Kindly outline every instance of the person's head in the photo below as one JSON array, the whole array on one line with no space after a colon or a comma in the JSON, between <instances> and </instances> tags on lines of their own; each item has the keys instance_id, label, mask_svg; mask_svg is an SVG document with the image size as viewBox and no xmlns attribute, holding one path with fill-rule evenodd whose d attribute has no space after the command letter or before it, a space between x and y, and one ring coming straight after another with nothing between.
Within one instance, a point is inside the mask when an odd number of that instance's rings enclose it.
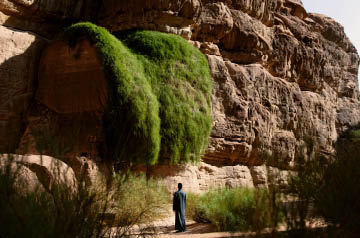
<instances>
[{"instance_id":1,"label":"person's head","mask_svg":"<svg viewBox=\"0 0 360 238\"><path fill-rule=\"evenodd\" d=\"M181 190L182 188L182 183L178 183L178 189Z\"/></svg>"}]
</instances>

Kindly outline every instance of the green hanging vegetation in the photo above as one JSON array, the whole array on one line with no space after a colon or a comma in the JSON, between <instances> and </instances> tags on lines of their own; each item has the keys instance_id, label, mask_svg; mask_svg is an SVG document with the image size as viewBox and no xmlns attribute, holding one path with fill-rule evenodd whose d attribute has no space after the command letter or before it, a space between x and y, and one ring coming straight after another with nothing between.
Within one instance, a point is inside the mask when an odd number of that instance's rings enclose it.
<instances>
[{"instance_id":1,"label":"green hanging vegetation","mask_svg":"<svg viewBox=\"0 0 360 238\"><path fill-rule=\"evenodd\" d=\"M97 26L90 23L79 23L73 25L65 30L63 34L64 38L69 40L69 44L75 44L78 39L85 36L95 45L98 55L101 60L104 73L108 83L108 106L104 120L104 124L106 140L104 151L105 158L117 158L122 161L143 162L154 164L157 159L160 147L160 129L159 106L156 97L153 93L150 85L144 74L143 66L132 53L118 39L103 28Z\"/></svg>"},{"instance_id":2,"label":"green hanging vegetation","mask_svg":"<svg viewBox=\"0 0 360 238\"><path fill-rule=\"evenodd\" d=\"M70 44L75 44L80 37L87 37L95 46L103 68L108 84L108 106L104 121L106 141L104 148L104 157L119 161L153 164L157 161L159 155L170 158L173 163L198 159L206 146L211 128L211 101L212 83L207 60L203 54L185 40L178 36L164 33L148 31L136 31L123 33L117 38L103 28L90 23L77 23L67 28L61 37L68 40Z\"/></svg>"},{"instance_id":3,"label":"green hanging vegetation","mask_svg":"<svg viewBox=\"0 0 360 238\"><path fill-rule=\"evenodd\" d=\"M211 127L211 117L210 100L212 88L212 83L207 60L202 53L179 36L149 31L136 31L119 35L119 38L135 53L144 66L145 74L150 82L154 92L158 99L160 106L161 129L160 130L162 154L170 155L172 161L176 163L183 159L187 161L193 158L199 158L203 148L207 145Z\"/></svg>"}]
</instances>

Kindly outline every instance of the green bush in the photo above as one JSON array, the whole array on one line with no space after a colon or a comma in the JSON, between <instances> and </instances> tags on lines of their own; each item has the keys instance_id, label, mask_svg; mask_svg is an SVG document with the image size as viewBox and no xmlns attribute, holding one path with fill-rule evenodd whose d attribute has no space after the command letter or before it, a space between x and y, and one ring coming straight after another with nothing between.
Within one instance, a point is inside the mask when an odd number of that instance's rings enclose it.
<instances>
[{"instance_id":1,"label":"green bush","mask_svg":"<svg viewBox=\"0 0 360 238\"><path fill-rule=\"evenodd\" d=\"M73 25L65 30L61 37L68 40L70 44L75 44L79 38L86 37L94 44L102 64L107 81L109 94L108 105L104 122L106 140L105 153L104 157L121 162L132 162L152 164L156 163L160 150L162 156L171 158L172 162L176 163L182 160L199 159L200 155L207 144L211 126L211 96L212 86L208 63L204 55L180 36L148 31L128 32L121 35L121 41L104 29L90 23L79 23Z\"/></svg>"},{"instance_id":2,"label":"green bush","mask_svg":"<svg viewBox=\"0 0 360 238\"><path fill-rule=\"evenodd\" d=\"M44 237L88 237L101 234L101 220L97 213L100 211L101 204L97 202L97 195L84 187L79 183L78 192L63 184L58 185L48 192L40 183L35 183L35 187L29 188L29 183L23 175L23 168L27 167L11 162L5 165L1 164L0 171L0 226L1 232L0 237Z\"/></svg>"},{"instance_id":3,"label":"green bush","mask_svg":"<svg viewBox=\"0 0 360 238\"><path fill-rule=\"evenodd\" d=\"M335 226L339 226L345 230L356 233L360 232L360 203L359 199L360 193L360 159L358 152L360 148L360 144L358 140L358 130L350 130L340 137L336 144L336 156L333 158L315 158L302 164L299 169L298 175L293 177L290 181L290 187L293 193L303 201L308 201L314 204L315 212L325 218L331 224Z\"/></svg>"},{"instance_id":4,"label":"green bush","mask_svg":"<svg viewBox=\"0 0 360 238\"><path fill-rule=\"evenodd\" d=\"M203 54L182 38L176 35L147 31L125 32L118 37L136 54L144 66L145 74L151 83L154 92L158 99L160 105L161 132L161 144L162 154L168 155L175 163L182 159L188 160L196 158L199 159L202 151L207 145L211 127L211 102L212 82L210 78L209 68L207 60Z\"/></svg>"},{"instance_id":5,"label":"green bush","mask_svg":"<svg viewBox=\"0 0 360 238\"><path fill-rule=\"evenodd\" d=\"M71 45L76 43L79 38L88 37L91 42L95 44L97 53L102 63L103 68L108 84L108 105L104 122L106 141L104 157L113 159L116 158L122 161L141 162L153 164L156 162L160 147L160 119L158 114L159 108L158 102L151 89L150 84L145 76L142 64L137 60L136 56L115 37L103 28L89 23L79 23L73 25L65 30L61 37L68 40Z\"/></svg>"},{"instance_id":6,"label":"green bush","mask_svg":"<svg viewBox=\"0 0 360 238\"><path fill-rule=\"evenodd\" d=\"M187 201L188 201L187 212L188 216L199 222L209 222L215 225L219 231L241 231L254 230L259 231L264 228L269 227L275 228L282 215L276 211L272 204L271 193L267 190L263 189L235 188L233 189L220 189L212 190L202 195L189 194ZM279 202L278 196L275 201L277 206Z\"/></svg>"},{"instance_id":7,"label":"green bush","mask_svg":"<svg viewBox=\"0 0 360 238\"><path fill-rule=\"evenodd\" d=\"M351 133L351 137L352 141L356 143L356 142L360 142L360 130L352 130Z\"/></svg>"},{"instance_id":8,"label":"green bush","mask_svg":"<svg viewBox=\"0 0 360 238\"><path fill-rule=\"evenodd\" d=\"M115 175L114 179L114 183L112 187L113 197L112 197L116 204L114 212L117 215L115 216L116 224L124 227L129 227L129 228L135 224L147 223L162 217L165 211L164 209L165 205L170 203L170 200L167 189L163 186L159 186L157 182L152 179L147 180L145 174L138 174L136 175L130 174L124 175Z\"/></svg>"},{"instance_id":9,"label":"green bush","mask_svg":"<svg viewBox=\"0 0 360 238\"><path fill-rule=\"evenodd\" d=\"M5 166L0 166L0 237L8 238L27 237L32 238L65 237L69 238L114 237L127 237L132 228L140 225L141 229L136 232L141 235L153 220L160 217L165 203L168 203L168 192L152 180L146 180L144 175L130 175L124 176L116 175L110 188L101 182L88 188L83 181L79 183L76 190L64 184L60 184L48 192L40 183L30 189L23 173L21 164L14 167L14 163L10 163Z\"/></svg>"}]
</instances>

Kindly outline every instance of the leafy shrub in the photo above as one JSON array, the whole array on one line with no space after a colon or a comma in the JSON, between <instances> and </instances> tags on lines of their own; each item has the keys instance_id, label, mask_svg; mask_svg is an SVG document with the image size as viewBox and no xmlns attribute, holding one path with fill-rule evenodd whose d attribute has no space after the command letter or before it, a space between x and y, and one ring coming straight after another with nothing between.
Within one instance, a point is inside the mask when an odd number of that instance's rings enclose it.
<instances>
[{"instance_id":1,"label":"leafy shrub","mask_svg":"<svg viewBox=\"0 0 360 238\"><path fill-rule=\"evenodd\" d=\"M159 186L155 180L151 179L147 180L145 174L138 174L136 175L128 174L126 175L115 175L114 179L114 183L112 187L113 199L116 205L114 211L115 215L115 224L119 225L124 228L126 227L130 228L135 224L147 223L156 219L161 218L164 212L164 205L169 204L170 202L167 189L163 186Z\"/></svg>"},{"instance_id":2,"label":"leafy shrub","mask_svg":"<svg viewBox=\"0 0 360 238\"><path fill-rule=\"evenodd\" d=\"M82 238L89 237L112 237L116 232L116 237L126 237L133 228L140 223L144 223L138 233L143 233L152 220L160 216L161 209L168 198L167 192L152 180L146 181L145 176L139 175L115 176L112 187L108 190L103 183L89 187L85 187L85 183L79 183L76 191L63 184L56 187L50 191L46 191L41 184L29 189L27 181L21 176L21 168L19 164L15 170L10 162L6 167L0 167L0 237L8 238L23 237L37 237L41 238L56 237Z\"/></svg>"},{"instance_id":3,"label":"leafy shrub","mask_svg":"<svg viewBox=\"0 0 360 238\"><path fill-rule=\"evenodd\" d=\"M351 140L354 142L360 142L360 131L359 129L357 130L353 130L349 133L351 133Z\"/></svg>"},{"instance_id":4,"label":"leafy shrub","mask_svg":"<svg viewBox=\"0 0 360 238\"><path fill-rule=\"evenodd\" d=\"M281 218L281 214L276 212L272 206L272 200L270 192L264 189L260 189L256 190L247 188L235 188L233 189L220 189L212 190L202 195L189 194L187 211L188 215L196 221L202 222L206 221L215 224L219 231L233 231L260 230L267 227L276 227L277 223ZM279 204L279 199L276 197L276 203Z\"/></svg>"},{"instance_id":5,"label":"leafy shrub","mask_svg":"<svg viewBox=\"0 0 360 238\"><path fill-rule=\"evenodd\" d=\"M100 209L96 194L86 189L80 184L77 192L63 184L55 187L50 191L46 191L42 185L38 183L32 188L28 190L28 182L23 178L21 174L23 167L11 162L0 168L0 215L1 237L88 237L94 234L101 234L101 220L97 213Z\"/></svg>"},{"instance_id":6,"label":"leafy shrub","mask_svg":"<svg viewBox=\"0 0 360 238\"><path fill-rule=\"evenodd\" d=\"M207 144L211 126L211 110L210 106L212 86L208 63L204 55L185 40L178 36L156 32L146 31L132 32L121 35L122 42L104 29L90 23L79 23L73 25L65 30L61 37L68 40L70 44L75 44L79 38L86 37L95 45L98 55L101 61L108 84L109 98L104 124L106 139L105 153L104 157L123 162L134 162L152 164L156 163L161 147L161 155L171 158L175 163L181 160L199 159L200 155Z\"/></svg>"},{"instance_id":7,"label":"leafy shrub","mask_svg":"<svg viewBox=\"0 0 360 238\"><path fill-rule=\"evenodd\" d=\"M358 131L348 131L338 139L336 146L336 156L330 159L322 158L316 158L301 165L297 176L293 177L290 184L293 192L303 201L308 201L314 204L314 208L317 213L325 218L329 222L335 226L339 226L346 230L351 231L359 232L360 222L360 203L359 199L360 193L360 159L358 152L360 148L360 144L358 140Z\"/></svg>"}]
</instances>

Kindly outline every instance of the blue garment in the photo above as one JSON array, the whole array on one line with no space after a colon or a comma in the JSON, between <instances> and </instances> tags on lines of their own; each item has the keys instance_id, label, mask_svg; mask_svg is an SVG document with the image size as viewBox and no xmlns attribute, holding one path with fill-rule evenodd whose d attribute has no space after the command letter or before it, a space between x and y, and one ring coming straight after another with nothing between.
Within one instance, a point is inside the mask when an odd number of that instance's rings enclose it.
<instances>
[{"instance_id":1,"label":"blue garment","mask_svg":"<svg viewBox=\"0 0 360 238\"><path fill-rule=\"evenodd\" d=\"M180 232L186 231L185 215L186 203L186 194L184 191L180 190L178 190L178 191L174 193L173 205L173 209L175 212L175 230L182 231Z\"/></svg>"}]
</instances>

